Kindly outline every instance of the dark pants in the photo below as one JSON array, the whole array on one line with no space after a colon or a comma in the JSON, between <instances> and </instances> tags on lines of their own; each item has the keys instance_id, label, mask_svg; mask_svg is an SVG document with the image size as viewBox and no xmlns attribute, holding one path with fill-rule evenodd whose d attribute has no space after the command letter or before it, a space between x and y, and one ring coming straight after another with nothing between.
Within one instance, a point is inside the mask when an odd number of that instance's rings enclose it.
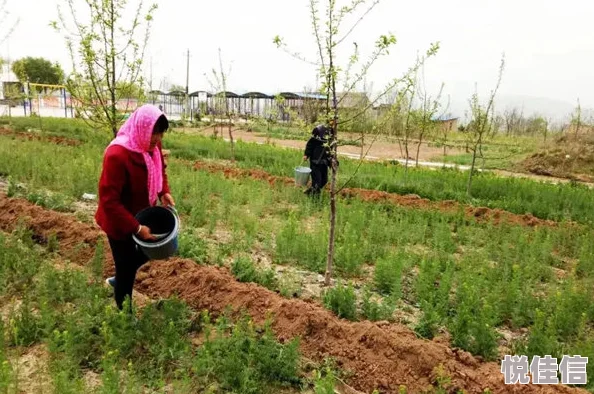
<instances>
[{"instance_id":1,"label":"dark pants","mask_svg":"<svg viewBox=\"0 0 594 394\"><path fill-rule=\"evenodd\" d=\"M132 294L137 270L149 260L137 247L131 236L125 240L114 240L108 237L115 265L115 269L116 273L115 278L116 283L114 291L115 300L118 308L122 311L124 301L128 296L132 304Z\"/></svg>"},{"instance_id":2,"label":"dark pants","mask_svg":"<svg viewBox=\"0 0 594 394\"><path fill-rule=\"evenodd\" d=\"M324 164L315 164L312 162L310 163L312 184L311 191L312 194L319 194L324 187L325 187L328 182L328 166Z\"/></svg>"}]
</instances>

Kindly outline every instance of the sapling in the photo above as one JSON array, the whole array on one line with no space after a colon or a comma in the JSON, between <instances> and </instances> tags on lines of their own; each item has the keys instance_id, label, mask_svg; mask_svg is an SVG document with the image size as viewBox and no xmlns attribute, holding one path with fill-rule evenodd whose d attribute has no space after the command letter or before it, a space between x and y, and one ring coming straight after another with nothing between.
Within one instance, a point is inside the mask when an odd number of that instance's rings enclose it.
<instances>
[{"instance_id":1,"label":"sapling","mask_svg":"<svg viewBox=\"0 0 594 394\"><path fill-rule=\"evenodd\" d=\"M389 49L396 43L396 38L391 34L380 36L375 43L375 47L367 62L363 63L359 72L355 74L353 78L347 78L346 88L341 98L337 90L337 86L341 77L341 73L337 58L337 51L368 13L376 7L379 1L353 0L349 5L338 8L336 0L328 0L323 25L320 21L320 12L318 8L319 0L310 0L310 10L313 32L318 54L318 61L311 62L299 54L292 54L293 56L306 61L316 66L322 81L320 92L326 96L326 106L325 111L326 123L330 130L328 141L331 174L330 185L330 225L326 266L325 285L330 286L333 273L336 233L336 198L339 191L337 184L338 162L338 126L351 122L363 113L356 113L353 117L339 120L339 105L356 87L364 78L377 59L389 53ZM365 5L369 6L350 28L346 28L346 33L341 36L346 17L355 15ZM400 83L400 78L388 85L384 91L364 109L370 108L382 97ZM280 37L276 36L273 41L277 46L286 50L286 46ZM438 45L432 45L427 55L433 55L437 50ZM355 52L350 61L353 65L358 59L357 45ZM325 30L320 29L324 24Z\"/></svg>"},{"instance_id":2,"label":"sapling","mask_svg":"<svg viewBox=\"0 0 594 394\"><path fill-rule=\"evenodd\" d=\"M486 105L482 105L479 100L477 91L474 93L470 101L471 113L471 120L467 134L468 142L471 143L469 147L472 153L472 160L469 172L466 192L470 198L471 194L472 182L475 170L477 155L482 152L482 148L486 138L489 134L493 126L494 108L495 97L501 83L506 59L502 58L499 70L498 78L494 89L490 94Z\"/></svg>"},{"instance_id":3,"label":"sapling","mask_svg":"<svg viewBox=\"0 0 594 394\"><path fill-rule=\"evenodd\" d=\"M417 125L418 133L418 144L415 159L415 163L418 168L419 162L419 156L424 137L429 136L433 136L437 127L437 123L434 118L438 113L441 106L441 97L443 92L444 84L442 84L436 98L434 98L428 94L425 79L425 69L424 64L421 67L421 75L419 83L417 87L419 98L421 101L421 106L419 110L421 112L420 121Z\"/></svg>"},{"instance_id":4,"label":"sapling","mask_svg":"<svg viewBox=\"0 0 594 394\"><path fill-rule=\"evenodd\" d=\"M59 20L51 23L56 30L64 33L67 48L71 57L73 71L67 80L67 88L74 100L77 113L93 128L107 129L116 135L123 119L118 108L118 103L129 94L132 86L144 86L141 71L146 47L149 39L153 18L157 5L144 6L144 0L136 0L134 16L128 25L123 16L128 10L128 0L63 0L68 15L64 14L63 5L58 6ZM79 3L90 11L87 20L78 14ZM125 113L130 106L130 101L126 100ZM144 33L138 33L144 27Z\"/></svg>"},{"instance_id":5,"label":"sapling","mask_svg":"<svg viewBox=\"0 0 594 394\"><path fill-rule=\"evenodd\" d=\"M229 107L229 99L227 96L227 83L231 69L230 67L227 71L224 71L221 50L219 47L219 71L213 68L212 73L214 77L214 81L209 80L209 83L214 90L218 92L215 96L215 114L224 115L228 126L228 134L230 139L231 151L231 157L232 161L235 161L235 145L232 131L233 125L232 114ZM221 136L223 131L223 124L220 122L221 130ZM215 138L217 133L216 128L216 122L214 128Z\"/></svg>"}]
</instances>

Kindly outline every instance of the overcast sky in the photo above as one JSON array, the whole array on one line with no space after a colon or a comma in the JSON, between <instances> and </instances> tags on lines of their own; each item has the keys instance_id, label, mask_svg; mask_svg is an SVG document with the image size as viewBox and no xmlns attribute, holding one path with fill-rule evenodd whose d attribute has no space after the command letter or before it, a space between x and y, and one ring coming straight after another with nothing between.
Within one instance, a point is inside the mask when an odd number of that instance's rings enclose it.
<instances>
[{"instance_id":1,"label":"overcast sky","mask_svg":"<svg viewBox=\"0 0 594 394\"><path fill-rule=\"evenodd\" d=\"M528 107L538 101L548 108L568 110L580 99L583 106L594 107L594 2L587 0L422 0L413 1L382 0L346 43L342 57L350 51L352 41L358 42L362 55L369 54L378 35L390 32L396 35L398 43L389 56L380 60L369 74L368 80L376 90L411 65L418 51L425 51L431 42L440 41L442 50L428 63L425 73L429 91L437 93L440 84L445 82L445 94L451 97L453 111L461 115L477 83L480 92L486 92L494 86L502 53L506 55L506 68L500 92L500 106L524 101ZM146 61L146 76L152 59L154 88L158 88L163 78L168 78L171 83L185 85L185 50L191 51L190 90L210 90L205 74L218 64L218 47L222 49L224 62L232 65L227 89L238 92L257 91L272 93L280 91L300 91L315 84L315 69L295 59L273 46L272 39L277 34L285 38L290 47L314 59L316 53L310 26L308 0L168 0L159 2ZM70 69L69 58L62 37L49 27L49 22L57 18L57 5L60 0L8 0L9 20L19 17L20 22L10 39L2 44L0 54L13 60L25 56L42 56L63 64L66 70ZM5 17L2 28L8 25Z\"/></svg>"}]
</instances>

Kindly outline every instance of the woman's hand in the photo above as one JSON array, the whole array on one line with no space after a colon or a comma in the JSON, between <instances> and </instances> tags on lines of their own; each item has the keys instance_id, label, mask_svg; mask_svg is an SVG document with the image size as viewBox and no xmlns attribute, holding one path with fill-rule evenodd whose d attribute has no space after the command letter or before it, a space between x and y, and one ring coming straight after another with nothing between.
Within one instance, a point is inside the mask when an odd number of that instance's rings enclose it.
<instances>
[{"instance_id":1,"label":"woman's hand","mask_svg":"<svg viewBox=\"0 0 594 394\"><path fill-rule=\"evenodd\" d=\"M160 200L161 200L162 205L166 207L171 206L175 206L175 202L171 194L167 193L163 195Z\"/></svg>"},{"instance_id":2,"label":"woman's hand","mask_svg":"<svg viewBox=\"0 0 594 394\"><path fill-rule=\"evenodd\" d=\"M145 241L153 241L157 239L153 236L149 227L141 225L136 235L141 239Z\"/></svg>"},{"instance_id":3,"label":"woman's hand","mask_svg":"<svg viewBox=\"0 0 594 394\"><path fill-rule=\"evenodd\" d=\"M308 158L305 154L303 157L303 161L306 161Z\"/></svg>"}]
</instances>

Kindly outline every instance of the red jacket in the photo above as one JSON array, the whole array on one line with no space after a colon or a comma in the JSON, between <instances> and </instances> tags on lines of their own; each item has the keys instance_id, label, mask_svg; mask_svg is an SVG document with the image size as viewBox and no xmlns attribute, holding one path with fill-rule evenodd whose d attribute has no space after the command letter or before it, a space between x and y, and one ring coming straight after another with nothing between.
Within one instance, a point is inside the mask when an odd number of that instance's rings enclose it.
<instances>
[{"instance_id":1,"label":"red jacket","mask_svg":"<svg viewBox=\"0 0 594 394\"><path fill-rule=\"evenodd\" d=\"M122 240L130 236L137 231L139 224L135 217L138 212L150 206L148 194L148 177L146 165L142 154L130 151L119 145L109 146L105 153L102 172L99 183L99 203L95 218L97 223L109 237L118 240ZM158 150L163 162L163 188L158 197L170 192L165 169L166 165L161 150L161 144L159 143Z\"/></svg>"}]
</instances>

